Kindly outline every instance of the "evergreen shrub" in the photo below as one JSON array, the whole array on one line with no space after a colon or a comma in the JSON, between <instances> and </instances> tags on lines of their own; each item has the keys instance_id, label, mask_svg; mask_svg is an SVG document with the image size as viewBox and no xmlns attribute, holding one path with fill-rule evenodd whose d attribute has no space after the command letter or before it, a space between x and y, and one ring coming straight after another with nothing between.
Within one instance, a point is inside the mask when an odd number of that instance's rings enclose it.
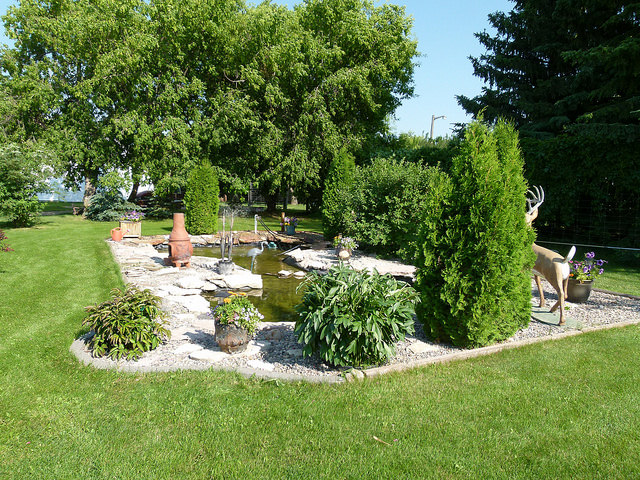
<instances>
[{"instance_id":1,"label":"evergreen shrub","mask_svg":"<svg viewBox=\"0 0 640 480\"><path fill-rule=\"evenodd\" d=\"M345 231L349 222L349 218L351 212L348 208L349 193L352 185L355 171L355 164L353 156L343 149L335 158L332 163L326 180L322 198L322 211L323 231L325 239L330 239Z\"/></svg>"},{"instance_id":2,"label":"evergreen shrub","mask_svg":"<svg viewBox=\"0 0 640 480\"><path fill-rule=\"evenodd\" d=\"M183 201L185 206L185 226L187 231L191 234L197 235L202 234L211 234L217 232L217 224L219 205L219 187L218 178L212 165L202 165L194 168L189 174L187 180L187 186Z\"/></svg>"},{"instance_id":3,"label":"evergreen shrub","mask_svg":"<svg viewBox=\"0 0 640 480\"><path fill-rule=\"evenodd\" d=\"M118 221L127 211L136 210L140 210L139 206L127 201L119 191L114 189L103 189L91 197L89 206L85 209L84 214L85 218L95 221Z\"/></svg>"},{"instance_id":4,"label":"evergreen shrub","mask_svg":"<svg viewBox=\"0 0 640 480\"><path fill-rule=\"evenodd\" d=\"M394 353L395 343L402 340L414 331L414 304L418 296L411 286L396 280L390 275L381 275L375 270L372 274L367 271L358 272L343 265L331 268L325 276L313 271L308 274L299 288L306 289L301 302L296 308L300 315L295 327L295 333L299 342L304 344L303 353L306 357L316 353L330 364L342 366L362 366L382 363Z\"/></svg>"},{"instance_id":5,"label":"evergreen shrub","mask_svg":"<svg viewBox=\"0 0 640 480\"><path fill-rule=\"evenodd\" d=\"M478 121L468 126L460 153L453 160L450 179L439 184L427 198L420 234L421 248L419 252L417 276L415 286L421 298L417 313L429 336L461 346L481 346L508 338L529 322L531 293L530 274L535 258L531 247L535 234L525 223L526 186L522 172L523 164L517 133L511 125L500 122L492 129Z\"/></svg>"}]
</instances>

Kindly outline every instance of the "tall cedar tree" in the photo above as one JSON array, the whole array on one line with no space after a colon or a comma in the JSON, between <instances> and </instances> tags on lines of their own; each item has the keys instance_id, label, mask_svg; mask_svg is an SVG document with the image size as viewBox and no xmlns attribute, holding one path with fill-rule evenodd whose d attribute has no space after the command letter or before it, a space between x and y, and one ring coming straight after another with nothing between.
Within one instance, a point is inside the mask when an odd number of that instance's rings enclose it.
<instances>
[{"instance_id":1,"label":"tall cedar tree","mask_svg":"<svg viewBox=\"0 0 640 480\"><path fill-rule=\"evenodd\" d=\"M194 168L189 174L187 181L187 188L184 196L185 212L185 226L187 231L191 234L211 234L216 232L219 206L219 187L218 178L213 167L209 165L203 165Z\"/></svg>"},{"instance_id":2,"label":"tall cedar tree","mask_svg":"<svg viewBox=\"0 0 640 480\"><path fill-rule=\"evenodd\" d=\"M325 186L322 199L322 210L323 230L325 238L330 239L341 233L346 233L349 221L348 217L350 212L346 211L344 207L347 203L349 191L353 182L355 171L355 164L354 157L343 148L333 161L330 168L328 176L325 182Z\"/></svg>"},{"instance_id":3,"label":"tall cedar tree","mask_svg":"<svg viewBox=\"0 0 640 480\"><path fill-rule=\"evenodd\" d=\"M422 248L419 254L416 287L421 296L418 313L427 333L432 337L450 341L458 346L481 346L508 338L521 328L528 325L530 314L530 269L535 261L532 250L533 232L524 219L526 186L522 172L523 163L518 145L518 136L513 127L501 121L492 129L477 121L469 125L459 155L453 159L450 182L437 185L428 197L425 218L421 231Z\"/></svg>"}]
</instances>

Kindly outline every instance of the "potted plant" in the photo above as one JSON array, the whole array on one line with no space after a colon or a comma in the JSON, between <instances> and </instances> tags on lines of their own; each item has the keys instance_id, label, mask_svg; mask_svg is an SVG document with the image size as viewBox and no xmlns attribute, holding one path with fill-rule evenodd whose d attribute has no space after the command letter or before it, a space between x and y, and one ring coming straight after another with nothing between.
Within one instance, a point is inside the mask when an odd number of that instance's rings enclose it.
<instances>
[{"instance_id":1,"label":"potted plant","mask_svg":"<svg viewBox=\"0 0 640 480\"><path fill-rule=\"evenodd\" d=\"M295 230L297 225L298 225L298 221L297 217L284 217L283 223L281 223L285 228L285 230L288 235L292 235L295 234Z\"/></svg>"},{"instance_id":2,"label":"potted plant","mask_svg":"<svg viewBox=\"0 0 640 480\"><path fill-rule=\"evenodd\" d=\"M358 245L354 239L350 237L345 237L340 234L334 238L333 243L336 250L336 254L340 259L344 260L348 259L352 255L353 251L358 248Z\"/></svg>"},{"instance_id":3,"label":"potted plant","mask_svg":"<svg viewBox=\"0 0 640 480\"><path fill-rule=\"evenodd\" d=\"M143 212L134 210L125 213L120 219L120 229L122 233L123 238L132 237L140 238L141 234L141 222L145 215Z\"/></svg>"},{"instance_id":4,"label":"potted plant","mask_svg":"<svg viewBox=\"0 0 640 480\"><path fill-rule=\"evenodd\" d=\"M255 335L259 323L264 317L250 301L245 294L232 294L229 297L225 298L222 303L212 309L212 313L215 323L215 338L222 351L229 353L237 353L246 350L249 340Z\"/></svg>"},{"instance_id":5,"label":"potted plant","mask_svg":"<svg viewBox=\"0 0 640 480\"><path fill-rule=\"evenodd\" d=\"M595 252L587 252L583 261L569 261L570 271L567 289L567 300L574 303L583 303L589 298L595 279L604 273L604 264L608 262L604 260L595 260Z\"/></svg>"}]
</instances>

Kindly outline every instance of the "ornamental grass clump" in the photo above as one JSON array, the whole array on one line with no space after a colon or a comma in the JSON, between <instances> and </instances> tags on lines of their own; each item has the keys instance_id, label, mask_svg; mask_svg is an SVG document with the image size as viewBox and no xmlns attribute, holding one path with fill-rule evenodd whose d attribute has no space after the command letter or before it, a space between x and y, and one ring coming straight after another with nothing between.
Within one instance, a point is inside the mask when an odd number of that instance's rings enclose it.
<instances>
[{"instance_id":1,"label":"ornamental grass clump","mask_svg":"<svg viewBox=\"0 0 640 480\"><path fill-rule=\"evenodd\" d=\"M595 261L595 252L585 253L585 259L582 261L569 261L570 273L569 277L581 283L594 280L604 273L604 265L609 262L601 259Z\"/></svg>"},{"instance_id":2,"label":"ornamental grass clump","mask_svg":"<svg viewBox=\"0 0 640 480\"><path fill-rule=\"evenodd\" d=\"M97 305L86 307L87 315L82 325L87 325L94 331L94 335L89 341L89 346L94 357L107 356L114 359L124 358L137 360L144 352L152 350L170 338L170 331L163 326L166 315L160 308L160 298L154 295L148 290L141 290L133 286L127 286L124 290L112 289L112 299Z\"/></svg>"},{"instance_id":3,"label":"ornamental grass clump","mask_svg":"<svg viewBox=\"0 0 640 480\"><path fill-rule=\"evenodd\" d=\"M417 300L417 293L406 283L397 281L390 275L381 275L375 270L371 273L367 271L359 272L341 265L332 267L325 276L314 272L309 273L299 287L305 290L301 303L295 307L301 317L296 321L295 332L298 342L304 344L303 352L305 356L318 355L325 361L333 365L355 367L382 363L394 354L396 342L403 340L406 335L414 332L414 305Z\"/></svg>"}]
</instances>

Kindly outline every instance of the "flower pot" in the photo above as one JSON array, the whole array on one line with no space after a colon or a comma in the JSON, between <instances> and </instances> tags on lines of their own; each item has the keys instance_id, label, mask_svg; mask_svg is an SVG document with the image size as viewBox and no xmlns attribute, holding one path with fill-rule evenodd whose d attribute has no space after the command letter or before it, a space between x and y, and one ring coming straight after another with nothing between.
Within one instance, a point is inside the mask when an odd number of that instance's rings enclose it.
<instances>
[{"instance_id":1,"label":"flower pot","mask_svg":"<svg viewBox=\"0 0 640 480\"><path fill-rule=\"evenodd\" d=\"M121 241L123 238L123 234L121 229L119 228L121 227L117 227L111 230L111 237L113 241Z\"/></svg>"},{"instance_id":2,"label":"flower pot","mask_svg":"<svg viewBox=\"0 0 640 480\"><path fill-rule=\"evenodd\" d=\"M285 228L286 234L290 235L294 235L296 233L295 231L296 227L293 225L285 225Z\"/></svg>"},{"instance_id":3,"label":"flower pot","mask_svg":"<svg viewBox=\"0 0 640 480\"><path fill-rule=\"evenodd\" d=\"M567 289L567 301L574 303L583 303L587 301L591 293L593 286L593 282L592 280L581 283L578 281L573 279L569 279Z\"/></svg>"},{"instance_id":4,"label":"flower pot","mask_svg":"<svg viewBox=\"0 0 640 480\"><path fill-rule=\"evenodd\" d=\"M347 260L351 257L352 253L352 250L347 248L340 247L336 249L336 253L339 259L342 260Z\"/></svg>"},{"instance_id":5,"label":"flower pot","mask_svg":"<svg viewBox=\"0 0 640 480\"><path fill-rule=\"evenodd\" d=\"M131 237L140 238L141 236L141 221L124 221L120 220L120 229L122 232L123 238L127 238Z\"/></svg>"},{"instance_id":6,"label":"flower pot","mask_svg":"<svg viewBox=\"0 0 640 480\"><path fill-rule=\"evenodd\" d=\"M244 328L234 325L222 324L217 321L215 323L215 339L222 351L231 354L245 351L250 340L249 334Z\"/></svg>"},{"instance_id":7,"label":"flower pot","mask_svg":"<svg viewBox=\"0 0 640 480\"><path fill-rule=\"evenodd\" d=\"M221 275L226 275L230 274L233 270L234 266L234 263L230 260L220 260L218 263L218 270Z\"/></svg>"}]
</instances>

